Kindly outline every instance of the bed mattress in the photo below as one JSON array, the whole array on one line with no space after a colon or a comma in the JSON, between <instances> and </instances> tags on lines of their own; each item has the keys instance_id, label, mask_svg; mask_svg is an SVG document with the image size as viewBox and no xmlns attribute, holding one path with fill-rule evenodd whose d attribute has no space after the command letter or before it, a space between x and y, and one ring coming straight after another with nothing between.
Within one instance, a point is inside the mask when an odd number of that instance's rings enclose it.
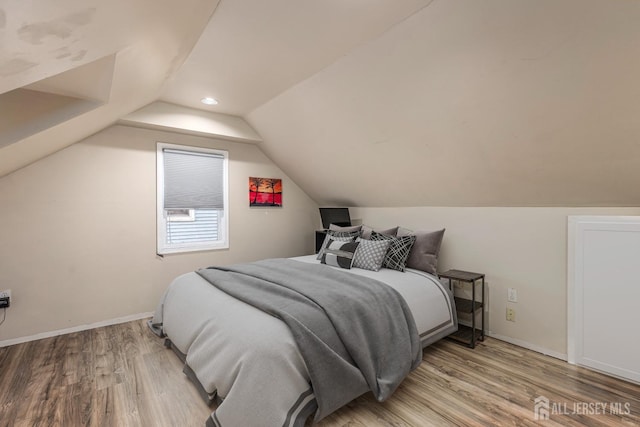
<instances>
[{"instance_id":1,"label":"bed mattress","mask_svg":"<svg viewBox=\"0 0 640 427\"><path fill-rule=\"evenodd\" d=\"M216 399L219 403L207 424L223 426L302 426L315 409L313 392L305 364L289 329L281 320L234 298L213 286L194 271L180 276L172 282L158 306L152 324L162 324L162 330L178 351L186 355L186 369L212 399ZM408 269L404 273L387 269L376 272L358 269L340 271L369 277L387 284L400 293L410 307L423 347L455 331L457 327L453 298L449 290L436 277L417 270ZM301 262L318 264L316 257L312 255L292 259Z\"/></svg>"}]
</instances>

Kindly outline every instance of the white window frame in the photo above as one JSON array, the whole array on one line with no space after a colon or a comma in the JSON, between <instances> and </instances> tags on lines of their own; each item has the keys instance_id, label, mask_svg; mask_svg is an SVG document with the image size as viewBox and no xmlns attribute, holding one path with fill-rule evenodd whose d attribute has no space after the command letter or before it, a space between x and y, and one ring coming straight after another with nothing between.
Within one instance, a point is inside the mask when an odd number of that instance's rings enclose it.
<instances>
[{"instance_id":1,"label":"white window frame","mask_svg":"<svg viewBox=\"0 0 640 427\"><path fill-rule=\"evenodd\" d=\"M228 152L223 150L158 142L156 156L156 172L157 180L156 184L157 192L157 253L162 255L167 254L214 250L229 249L229 232L228 161ZM171 149L219 155L223 156L223 173L224 209L220 212L219 217L218 240L206 242L188 243L167 243L167 221L189 221L187 215L169 218L165 215L164 202L164 149Z\"/></svg>"}]
</instances>

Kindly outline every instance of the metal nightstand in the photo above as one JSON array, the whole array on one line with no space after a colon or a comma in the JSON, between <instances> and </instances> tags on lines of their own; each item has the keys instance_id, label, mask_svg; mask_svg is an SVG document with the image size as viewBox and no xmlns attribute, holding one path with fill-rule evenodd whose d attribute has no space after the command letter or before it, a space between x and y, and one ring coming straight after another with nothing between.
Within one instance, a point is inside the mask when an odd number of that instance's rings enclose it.
<instances>
[{"instance_id":1,"label":"metal nightstand","mask_svg":"<svg viewBox=\"0 0 640 427\"><path fill-rule=\"evenodd\" d=\"M470 284L472 288L472 295L471 299L459 297L455 297L456 311L460 313L470 313L472 318L471 327L464 325L459 325L458 331L450 336L452 338L463 343L467 344L470 348L474 348L477 340L484 341L485 335L485 316L484 312L485 296L485 274L452 269L439 274L440 278L448 279L450 289L453 293L453 281L456 281ZM481 301L476 301L476 282L481 280ZM476 329L476 314L479 309L481 313L481 329Z\"/></svg>"}]
</instances>

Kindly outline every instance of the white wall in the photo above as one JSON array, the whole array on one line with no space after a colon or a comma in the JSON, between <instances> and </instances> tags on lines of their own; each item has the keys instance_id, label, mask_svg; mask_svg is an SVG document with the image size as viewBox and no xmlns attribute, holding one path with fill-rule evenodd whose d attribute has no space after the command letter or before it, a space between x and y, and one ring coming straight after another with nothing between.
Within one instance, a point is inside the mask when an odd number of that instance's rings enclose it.
<instances>
[{"instance_id":1,"label":"white wall","mask_svg":"<svg viewBox=\"0 0 640 427\"><path fill-rule=\"evenodd\" d=\"M5 322L0 328L0 341L23 337L151 311L171 279L181 273L214 264L226 264L271 257L300 255L314 251L313 231L319 224L317 205L254 145L120 126L113 126L77 144L0 179L0 289L13 289L13 298ZM566 354L566 287L567 215L639 215L640 208L502 208L409 207L405 208L351 208L351 216L375 227L399 225L415 229L446 228L439 269L456 268L486 273L489 293L488 329L494 334L560 357ZM229 250L156 257L155 192L155 145L156 141L227 149L230 153L230 221L231 246ZM247 178L253 175L284 178L284 208L248 208ZM516 323L505 321L508 287L517 288L519 302L511 305L516 311Z\"/></svg>"},{"instance_id":2,"label":"white wall","mask_svg":"<svg viewBox=\"0 0 640 427\"><path fill-rule=\"evenodd\" d=\"M0 328L0 342L152 311L172 278L182 273L215 264L227 264L271 257L295 256L314 252L313 231L319 222L317 205L254 145L120 126L114 126L0 179L0 290L12 288L12 303L5 322ZM225 250L156 257L155 153L157 141L229 150L230 192L230 248ZM248 176L283 177L283 208L248 208Z\"/></svg>"},{"instance_id":3,"label":"white wall","mask_svg":"<svg viewBox=\"0 0 640 427\"><path fill-rule=\"evenodd\" d=\"M432 230L446 228L439 264L439 272L451 268L485 273L488 286L489 307L488 318L488 330L496 336L557 357L566 358L567 348L567 216L572 215L640 215L640 208L504 208L416 207L412 208L350 208L351 217L371 226L384 228L399 225L416 230ZM507 303L507 291L509 287L516 288L518 295L518 303ZM516 310L516 323L506 321L505 315L507 304Z\"/></svg>"}]
</instances>

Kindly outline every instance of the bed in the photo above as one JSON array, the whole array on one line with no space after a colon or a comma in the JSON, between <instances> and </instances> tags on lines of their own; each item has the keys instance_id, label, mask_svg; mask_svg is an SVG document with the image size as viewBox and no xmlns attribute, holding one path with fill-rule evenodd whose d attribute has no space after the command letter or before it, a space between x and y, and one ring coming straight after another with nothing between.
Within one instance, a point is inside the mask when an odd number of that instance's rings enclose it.
<instances>
[{"instance_id":1,"label":"bed","mask_svg":"<svg viewBox=\"0 0 640 427\"><path fill-rule=\"evenodd\" d=\"M358 381L349 381L343 394L341 385L336 391L335 401L327 403L316 398L311 379L322 375L322 360L311 365L297 343L298 335L282 320L232 296L210 283L200 271L181 275L171 283L160 302L150 324L157 334L167 337L167 342L185 362L184 371L208 401L217 403L216 409L206 421L206 426L303 426L307 419L315 415L316 421L366 391ZM384 268L376 272L357 268L346 270L320 264L318 258L312 255L277 261L320 276L328 276L346 282L354 280L376 282L398 294L409 309L409 317L413 319L421 358L421 349L458 329L453 298L449 290L433 275L409 268L402 272ZM373 355L375 360L387 358L399 344L385 344ZM380 401L393 391L395 384L385 393L376 396ZM384 377L377 386L383 388L388 385ZM318 346L312 352L305 347L306 353L323 352ZM416 361L408 360L412 370L417 366ZM398 340L395 331L389 338ZM270 269L275 264L265 264ZM403 370L408 372L406 362Z\"/></svg>"}]
</instances>

